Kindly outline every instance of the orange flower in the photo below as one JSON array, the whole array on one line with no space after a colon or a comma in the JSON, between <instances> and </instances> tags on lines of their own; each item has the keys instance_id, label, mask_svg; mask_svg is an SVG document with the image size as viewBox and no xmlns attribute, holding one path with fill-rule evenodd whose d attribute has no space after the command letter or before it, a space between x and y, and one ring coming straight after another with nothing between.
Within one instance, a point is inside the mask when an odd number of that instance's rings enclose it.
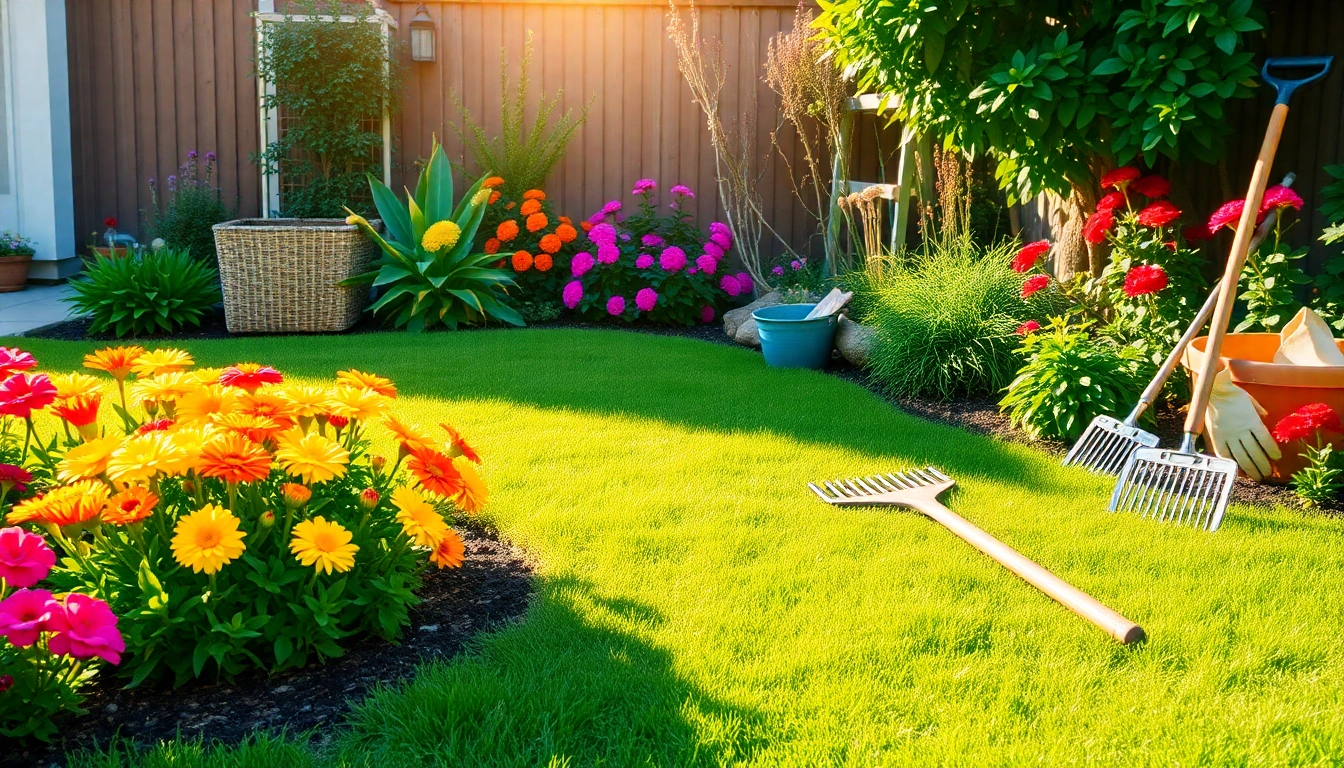
<instances>
[{"instance_id":1,"label":"orange flower","mask_svg":"<svg viewBox=\"0 0 1344 768\"><path fill-rule=\"evenodd\" d=\"M505 205L505 209L507 210L511 210L516 206L515 202L510 201L510 202Z\"/></svg>"},{"instance_id":2,"label":"orange flower","mask_svg":"<svg viewBox=\"0 0 1344 768\"><path fill-rule=\"evenodd\" d=\"M459 535L453 529L449 529L430 556L430 561L436 564L441 569L446 567L453 568L461 567L464 557L465 549L464 544Z\"/></svg>"},{"instance_id":3,"label":"orange flower","mask_svg":"<svg viewBox=\"0 0 1344 768\"><path fill-rule=\"evenodd\" d=\"M214 424L228 431L242 436L254 443L263 443L288 427L269 417L246 413L234 413L224 415L218 418Z\"/></svg>"},{"instance_id":4,"label":"orange flower","mask_svg":"<svg viewBox=\"0 0 1344 768\"><path fill-rule=\"evenodd\" d=\"M492 191L488 198L488 204L493 204L498 202L501 197L501 193L498 191Z\"/></svg>"},{"instance_id":5,"label":"orange flower","mask_svg":"<svg viewBox=\"0 0 1344 768\"><path fill-rule=\"evenodd\" d=\"M572 225L572 221L570 217L566 216L561 216L557 218L562 224L567 225Z\"/></svg>"},{"instance_id":6,"label":"orange flower","mask_svg":"<svg viewBox=\"0 0 1344 768\"><path fill-rule=\"evenodd\" d=\"M248 415L270 419L281 427L286 429L293 426L295 416L300 408L291 399L273 394L257 392L250 392L240 397L238 412Z\"/></svg>"},{"instance_id":7,"label":"orange flower","mask_svg":"<svg viewBox=\"0 0 1344 768\"><path fill-rule=\"evenodd\" d=\"M543 253L537 255L534 260L534 267L540 272L547 272L553 267L553 260L550 255Z\"/></svg>"},{"instance_id":8,"label":"orange flower","mask_svg":"<svg viewBox=\"0 0 1344 768\"><path fill-rule=\"evenodd\" d=\"M501 246L501 241L497 238L492 237L487 240L484 246L484 252L488 254L494 254L498 252Z\"/></svg>"},{"instance_id":9,"label":"orange flower","mask_svg":"<svg viewBox=\"0 0 1344 768\"><path fill-rule=\"evenodd\" d=\"M524 200L535 200L540 201L546 199L546 193L539 189L531 189L524 192L522 196Z\"/></svg>"},{"instance_id":10,"label":"orange flower","mask_svg":"<svg viewBox=\"0 0 1344 768\"><path fill-rule=\"evenodd\" d=\"M84 367L105 372L109 374L119 381L124 381L132 371L136 363L145 351L141 346L120 346L105 348L84 356Z\"/></svg>"},{"instance_id":11,"label":"orange flower","mask_svg":"<svg viewBox=\"0 0 1344 768\"><path fill-rule=\"evenodd\" d=\"M412 454L432 449L433 438L421 432L414 426L406 425L394 416L390 415L385 417L384 424L398 441L404 454Z\"/></svg>"},{"instance_id":12,"label":"orange flower","mask_svg":"<svg viewBox=\"0 0 1344 768\"><path fill-rule=\"evenodd\" d=\"M594 225L593 223L585 220L586 221L581 222L581 227L585 232L589 232L593 229Z\"/></svg>"},{"instance_id":13,"label":"orange flower","mask_svg":"<svg viewBox=\"0 0 1344 768\"><path fill-rule=\"evenodd\" d=\"M454 465L452 459L436 451L426 450L413 454L407 464L408 468L426 490L444 498L452 498L462 493L464 486L462 475Z\"/></svg>"},{"instance_id":14,"label":"orange flower","mask_svg":"<svg viewBox=\"0 0 1344 768\"><path fill-rule=\"evenodd\" d=\"M140 486L130 486L108 500L101 515L104 522L115 525L129 525L148 518L152 513L159 499L155 494Z\"/></svg>"},{"instance_id":15,"label":"orange flower","mask_svg":"<svg viewBox=\"0 0 1344 768\"><path fill-rule=\"evenodd\" d=\"M485 506L488 500L488 489L486 485L469 461L464 456L453 459L454 468L458 470L462 479L462 485L461 490L454 499L460 508L468 513L474 514L480 512Z\"/></svg>"},{"instance_id":16,"label":"orange flower","mask_svg":"<svg viewBox=\"0 0 1344 768\"><path fill-rule=\"evenodd\" d=\"M521 250L514 253L512 257L512 266L515 271L520 272L525 272L533 266L533 258L531 254L526 251Z\"/></svg>"},{"instance_id":17,"label":"orange flower","mask_svg":"<svg viewBox=\"0 0 1344 768\"><path fill-rule=\"evenodd\" d=\"M86 522L98 516L103 510L109 495L108 487L102 482L95 480L83 480L72 484L54 489L42 498L43 504L38 519L62 527Z\"/></svg>"},{"instance_id":18,"label":"orange flower","mask_svg":"<svg viewBox=\"0 0 1344 768\"><path fill-rule=\"evenodd\" d=\"M509 219L499 224L496 231L496 237L502 242L508 242L514 239L519 233L519 227L515 220Z\"/></svg>"},{"instance_id":19,"label":"orange flower","mask_svg":"<svg viewBox=\"0 0 1344 768\"><path fill-rule=\"evenodd\" d=\"M542 207L539 201L532 199L528 199L523 202L519 209L520 216L530 216L541 211Z\"/></svg>"},{"instance_id":20,"label":"orange flower","mask_svg":"<svg viewBox=\"0 0 1344 768\"><path fill-rule=\"evenodd\" d=\"M502 177L496 176L490 176L482 184L483 187L488 188L495 188L505 183L505 181Z\"/></svg>"},{"instance_id":21,"label":"orange flower","mask_svg":"<svg viewBox=\"0 0 1344 768\"><path fill-rule=\"evenodd\" d=\"M464 457L473 462L479 464L481 460L477 452L466 442L458 431L450 425L442 422L440 425L449 435L449 446L448 455L452 457Z\"/></svg>"},{"instance_id":22,"label":"orange flower","mask_svg":"<svg viewBox=\"0 0 1344 768\"><path fill-rule=\"evenodd\" d=\"M534 233L545 228L549 223L548 219L544 213L537 212L527 216L526 225L528 231Z\"/></svg>"},{"instance_id":23,"label":"orange flower","mask_svg":"<svg viewBox=\"0 0 1344 768\"><path fill-rule=\"evenodd\" d=\"M236 433L229 432L210 440L203 448L197 469L205 477L216 477L232 483L262 480L270 475L271 457L261 446Z\"/></svg>"},{"instance_id":24,"label":"orange flower","mask_svg":"<svg viewBox=\"0 0 1344 768\"><path fill-rule=\"evenodd\" d=\"M573 241L577 236L577 232L572 225L561 217L562 223L556 228L555 235L563 243L568 243Z\"/></svg>"},{"instance_id":25,"label":"orange flower","mask_svg":"<svg viewBox=\"0 0 1344 768\"><path fill-rule=\"evenodd\" d=\"M555 234L546 234L540 239L539 246L542 251L547 254L554 254L560 250L563 244L560 238Z\"/></svg>"},{"instance_id":26,"label":"orange flower","mask_svg":"<svg viewBox=\"0 0 1344 768\"><path fill-rule=\"evenodd\" d=\"M336 376L337 384L359 389L368 388L380 395L390 398L394 398L398 395L394 383L389 379L370 373L362 372L356 369L338 372Z\"/></svg>"},{"instance_id":27,"label":"orange flower","mask_svg":"<svg viewBox=\"0 0 1344 768\"><path fill-rule=\"evenodd\" d=\"M311 498L312 492L307 486L296 483L286 483L281 486L281 491L283 495L286 505L293 508L300 508L307 504Z\"/></svg>"},{"instance_id":28,"label":"orange flower","mask_svg":"<svg viewBox=\"0 0 1344 768\"><path fill-rule=\"evenodd\" d=\"M84 427L96 422L101 401L101 397L97 395L90 396L78 395L73 397L58 400L52 410L60 417L76 428Z\"/></svg>"}]
</instances>

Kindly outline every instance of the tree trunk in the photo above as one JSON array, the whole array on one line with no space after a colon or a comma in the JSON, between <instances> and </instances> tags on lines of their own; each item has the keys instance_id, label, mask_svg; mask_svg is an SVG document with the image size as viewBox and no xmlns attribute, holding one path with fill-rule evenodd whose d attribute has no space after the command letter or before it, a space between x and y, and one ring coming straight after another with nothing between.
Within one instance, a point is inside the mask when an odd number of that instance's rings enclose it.
<instances>
[{"instance_id":1,"label":"tree trunk","mask_svg":"<svg viewBox=\"0 0 1344 768\"><path fill-rule=\"evenodd\" d=\"M1097 245L1087 243L1083 235L1084 227L1088 215L1095 210L1097 198L1090 185L1074 184L1068 199L1050 194L1051 219L1050 223L1055 237L1055 272L1058 279L1069 282L1077 273L1095 277L1100 275L1109 259L1109 247L1104 243Z\"/></svg>"}]
</instances>

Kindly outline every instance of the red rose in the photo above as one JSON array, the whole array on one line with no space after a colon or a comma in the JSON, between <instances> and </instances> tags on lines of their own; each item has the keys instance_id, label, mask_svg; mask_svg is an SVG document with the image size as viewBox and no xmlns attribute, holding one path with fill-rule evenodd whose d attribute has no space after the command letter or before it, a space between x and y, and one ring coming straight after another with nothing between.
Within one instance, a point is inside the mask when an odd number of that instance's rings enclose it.
<instances>
[{"instance_id":1,"label":"red rose","mask_svg":"<svg viewBox=\"0 0 1344 768\"><path fill-rule=\"evenodd\" d=\"M1341 431L1340 417L1334 410L1324 403L1312 403L1302 407L1280 420L1271 433L1278 443L1288 443L1298 439L1305 439L1318 429Z\"/></svg>"},{"instance_id":2,"label":"red rose","mask_svg":"<svg viewBox=\"0 0 1344 768\"><path fill-rule=\"evenodd\" d=\"M1127 203L1127 197L1123 192L1118 191L1107 194L1100 199L1096 206L1096 210L1113 210Z\"/></svg>"},{"instance_id":3,"label":"red rose","mask_svg":"<svg viewBox=\"0 0 1344 768\"><path fill-rule=\"evenodd\" d=\"M1124 278L1123 291L1130 298L1154 293L1163 290L1168 284L1168 275L1160 266L1150 265L1140 265L1130 269Z\"/></svg>"},{"instance_id":4,"label":"red rose","mask_svg":"<svg viewBox=\"0 0 1344 768\"><path fill-rule=\"evenodd\" d=\"M1034 332L1040 329L1040 323L1035 320L1030 320L1018 326L1015 332L1020 336L1024 336Z\"/></svg>"},{"instance_id":5,"label":"red rose","mask_svg":"<svg viewBox=\"0 0 1344 768\"><path fill-rule=\"evenodd\" d=\"M1051 245L1048 240L1041 240L1023 246L1015 256L1011 265L1013 271L1023 273L1030 270L1041 256L1050 250Z\"/></svg>"},{"instance_id":6,"label":"red rose","mask_svg":"<svg viewBox=\"0 0 1344 768\"><path fill-rule=\"evenodd\" d=\"M1207 228L1210 235L1216 234L1218 230L1230 224L1235 225L1241 217L1245 204L1244 198L1225 203L1210 217Z\"/></svg>"},{"instance_id":7,"label":"red rose","mask_svg":"<svg viewBox=\"0 0 1344 768\"><path fill-rule=\"evenodd\" d=\"M1141 174L1136 168L1125 166L1113 170L1105 174L1100 180L1100 184L1103 189L1118 188L1122 188L1130 182L1139 178Z\"/></svg>"},{"instance_id":8,"label":"red rose","mask_svg":"<svg viewBox=\"0 0 1344 768\"><path fill-rule=\"evenodd\" d=\"M1098 210L1086 220L1084 231L1084 237L1088 243L1097 244L1104 242L1106 235L1116 223L1112 210Z\"/></svg>"},{"instance_id":9,"label":"red rose","mask_svg":"<svg viewBox=\"0 0 1344 768\"><path fill-rule=\"evenodd\" d=\"M1212 239L1212 236L1206 227L1197 224L1187 226L1182 229L1182 235L1188 243L1202 242Z\"/></svg>"},{"instance_id":10,"label":"red rose","mask_svg":"<svg viewBox=\"0 0 1344 768\"><path fill-rule=\"evenodd\" d=\"M1155 228L1164 226L1180 216L1181 211L1168 201L1160 200L1152 203L1139 212L1137 219L1140 224L1148 227Z\"/></svg>"},{"instance_id":11,"label":"red rose","mask_svg":"<svg viewBox=\"0 0 1344 768\"><path fill-rule=\"evenodd\" d=\"M1276 208L1291 207L1300 211L1304 204L1302 198L1290 188L1279 185L1275 185L1265 191L1260 210L1261 219L1267 212Z\"/></svg>"},{"instance_id":12,"label":"red rose","mask_svg":"<svg viewBox=\"0 0 1344 768\"><path fill-rule=\"evenodd\" d=\"M1042 274L1030 276L1024 283L1021 290L1021 297L1025 299L1037 292L1045 288L1048 284L1050 279L1048 275Z\"/></svg>"},{"instance_id":13,"label":"red rose","mask_svg":"<svg viewBox=\"0 0 1344 768\"><path fill-rule=\"evenodd\" d=\"M104 226L106 227L115 229L118 225L118 221L115 216L111 216L104 219Z\"/></svg>"},{"instance_id":14,"label":"red rose","mask_svg":"<svg viewBox=\"0 0 1344 768\"><path fill-rule=\"evenodd\" d=\"M1151 199L1166 196L1170 190L1170 184L1165 178L1155 175L1150 175L1138 179L1129 185L1128 190L1137 192Z\"/></svg>"}]
</instances>

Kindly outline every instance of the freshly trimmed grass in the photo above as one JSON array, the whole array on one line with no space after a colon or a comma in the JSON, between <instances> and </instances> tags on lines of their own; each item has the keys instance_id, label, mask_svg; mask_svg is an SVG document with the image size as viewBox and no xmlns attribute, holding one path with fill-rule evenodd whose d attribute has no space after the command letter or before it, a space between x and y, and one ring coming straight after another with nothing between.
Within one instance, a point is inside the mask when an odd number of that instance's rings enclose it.
<instances>
[{"instance_id":1,"label":"freshly trimmed grass","mask_svg":"<svg viewBox=\"0 0 1344 768\"><path fill-rule=\"evenodd\" d=\"M479 446L493 494L486 516L538 562L538 596L525 621L481 638L470 656L424 666L414 680L373 694L313 760L322 765L624 766L637 765L1300 765L1344 762L1344 540L1339 519L1235 506L1216 535L1105 513L1110 485L1037 451L910 418L856 386L819 373L767 370L758 354L683 339L598 331L553 330L206 341L184 345L206 366L246 359L273 363L292 376L326 376L348 365L393 377L402 389L398 412L425 426L449 419ZM911 512L826 508L803 482L913 465L937 464L960 483L948 506L1145 627L1151 640L1123 648L933 523ZM207 754L186 744L152 754L143 765L251 765L296 763L292 746L265 740L240 753ZM49 369L73 368L92 345L22 340ZM121 765L103 755L77 765Z\"/></svg>"}]
</instances>

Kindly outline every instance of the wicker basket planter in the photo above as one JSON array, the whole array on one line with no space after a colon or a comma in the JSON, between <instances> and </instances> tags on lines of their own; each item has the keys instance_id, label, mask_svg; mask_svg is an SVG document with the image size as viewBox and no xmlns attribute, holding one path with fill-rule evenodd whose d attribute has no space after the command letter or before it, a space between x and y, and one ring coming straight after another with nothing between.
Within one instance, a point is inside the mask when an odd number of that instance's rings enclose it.
<instances>
[{"instance_id":1,"label":"wicker basket planter","mask_svg":"<svg viewBox=\"0 0 1344 768\"><path fill-rule=\"evenodd\" d=\"M338 283L366 271L376 256L378 247L355 227L339 219L241 219L214 225L227 329L232 333L340 332L355 324L368 301L368 286L344 287ZM381 232L381 220L370 221L371 226Z\"/></svg>"}]
</instances>

